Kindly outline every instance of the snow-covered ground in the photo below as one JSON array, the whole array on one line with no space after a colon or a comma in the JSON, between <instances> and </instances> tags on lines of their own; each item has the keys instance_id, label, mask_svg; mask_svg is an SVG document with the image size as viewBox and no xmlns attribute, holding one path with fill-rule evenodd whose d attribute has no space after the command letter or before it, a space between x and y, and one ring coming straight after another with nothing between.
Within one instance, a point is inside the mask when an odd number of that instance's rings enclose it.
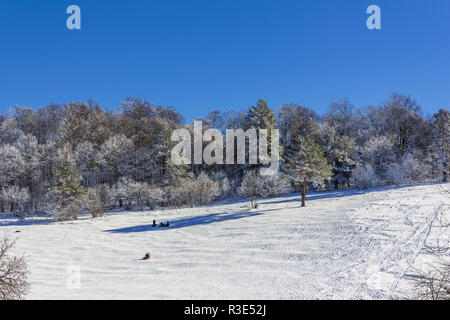
<instances>
[{"instance_id":1,"label":"snow-covered ground","mask_svg":"<svg viewBox=\"0 0 450 320\"><path fill-rule=\"evenodd\" d=\"M6 233L17 240L15 252L24 254L30 266L31 290L27 298L32 299L385 299L406 297L408 288L407 273L424 257L423 242L434 233L430 225L435 216L435 208L439 202L444 202L448 211L450 199L444 197L438 190L439 185L449 189L449 184L382 188L365 191L351 190L309 194L306 208L301 208L298 195L261 200L258 209L249 211L247 201L228 202L199 208L156 211L110 213L99 219L84 217L72 222L50 223L44 218L34 217L21 224L12 218L0 217L0 234ZM81 285L78 290L67 286L73 265L80 270ZM153 220L171 222L171 228L155 228L151 226ZM149 250L152 256L150 261L139 260Z\"/></svg>"}]
</instances>

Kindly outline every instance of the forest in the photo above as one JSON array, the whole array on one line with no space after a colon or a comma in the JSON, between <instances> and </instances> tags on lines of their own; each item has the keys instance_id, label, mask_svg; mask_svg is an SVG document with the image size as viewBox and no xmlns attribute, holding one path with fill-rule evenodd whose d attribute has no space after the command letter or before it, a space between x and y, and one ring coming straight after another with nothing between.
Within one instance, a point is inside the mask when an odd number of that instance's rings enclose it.
<instances>
[{"instance_id":1,"label":"forest","mask_svg":"<svg viewBox=\"0 0 450 320\"><path fill-rule=\"evenodd\" d=\"M395 93L382 104L357 108L347 99L332 102L325 114L320 115L312 109L299 104L286 104L273 109L262 99L239 112L213 110L198 120L203 122L203 131L213 127L225 133L227 129L266 129L269 134L274 128L280 132L280 172L274 176L261 176L256 173L261 165L250 164L246 158L246 164L202 164L176 165L171 161L171 151L175 144L171 138L173 130L183 128L193 132L193 122L187 122L184 117L172 107L159 106L140 98L126 98L116 111L107 111L94 101L53 104L37 109L20 106L12 107L8 115L0 115L0 214L13 214L22 220L32 213L52 214L57 220L76 219L80 213L87 212L98 218L108 209L155 209L159 207L178 207L204 205L217 200L240 196L250 198L252 207L256 207L258 197L272 197L292 191L301 192L304 207L308 190L355 188L367 188L380 185L399 185L448 180L450 126L450 112L444 108L432 115L424 115L415 99L409 96Z\"/></svg>"}]
</instances>

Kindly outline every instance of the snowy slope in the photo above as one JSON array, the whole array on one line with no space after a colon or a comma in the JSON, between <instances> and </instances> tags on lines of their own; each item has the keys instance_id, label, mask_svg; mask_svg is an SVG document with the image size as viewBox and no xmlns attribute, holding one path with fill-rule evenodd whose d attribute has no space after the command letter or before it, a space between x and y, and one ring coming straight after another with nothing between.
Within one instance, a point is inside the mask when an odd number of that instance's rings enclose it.
<instances>
[{"instance_id":1,"label":"snowy slope","mask_svg":"<svg viewBox=\"0 0 450 320\"><path fill-rule=\"evenodd\" d=\"M298 195L262 200L258 209L249 211L247 201L241 201L218 204L206 207L148 212L132 212L110 213L99 219L84 217L75 222L50 223L44 218L36 217L22 224L11 218L0 218L0 235L5 232L17 240L15 252L25 254L30 266L31 291L28 299L384 299L404 297L408 286L404 276L410 265L420 258L423 242L430 232L429 224L435 216L434 208L438 202L450 203L438 190L439 185L381 188L362 192L353 190L310 194L306 208L301 208ZM68 289L68 268L72 266L80 267L81 289ZM151 227L153 219L172 222L169 229ZM139 260L148 250L151 254L151 262Z\"/></svg>"}]
</instances>

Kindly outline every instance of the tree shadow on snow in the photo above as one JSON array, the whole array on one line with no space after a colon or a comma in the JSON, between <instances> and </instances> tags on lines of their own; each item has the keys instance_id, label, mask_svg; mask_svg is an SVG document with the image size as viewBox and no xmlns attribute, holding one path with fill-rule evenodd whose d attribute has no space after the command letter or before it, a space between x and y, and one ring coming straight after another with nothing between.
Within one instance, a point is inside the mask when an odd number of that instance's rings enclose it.
<instances>
[{"instance_id":1,"label":"tree shadow on snow","mask_svg":"<svg viewBox=\"0 0 450 320\"><path fill-rule=\"evenodd\" d=\"M351 194L347 189L346 191L332 191L316 192L312 192L307 194L306 201L318 200L323 199L338 198L351 196L361 194L368 192L368 190L352 190ZM301 195L298 193L288 195L289 199L269 201L264 202L263 204L277 204L295 202L301 202Z\"/></svg>"},{"instance_id":2,"label":"tree shadow on snow","mask_svg":"<svg viewBox=\"0 0 450 320\"><path fill-rule=\"evenodd\" d=\"M46 214L35 214L31 216L27 217L23 220L18 220L20 219L16 217L8 214L9 215L0 215L0 227L3 226L15 226L20 227L30 225L48 225L53 223L54 219L48 215Z\"/></svg>"},{"instance_id":3,"label":"tree shadow on snow","mask_svg":"<svg viewBox=\"0 0 450 320\"><path fill-rule=\"evenodd\" d=\"M193 216L174 220L170 221L170 228L160 227L154 227L150 224L141 225L109 230L105 230L105 232L116 233L134 233L138 232L159 231L163 231L183 228L195 226L200 225L204 225L226 221L239 219L262 215L265 212L272 210L267 210L249 211L247 210L234 213L218 213L199 216Z\"/></svg>"},{"instance_id":4,"label":"tree shadow on snow","mask_svg":"<svg viewBox=\"0 0 450 320\"><path fill-rule=\"evenodd\" d=\"M348 189L328 191L316 192L311 192L307 194L306 201L325 199L338 198L347 197L366 194L376 192L392 190L396 190L413 187L430 185L439 184L438 183L433 183L418 184L414 184L398 186L385 186L375 187L363 190L355 189ZM289 199L285 199L281 200L271 201L264 202L264 204L277 204L282 203L297 202L301 201L301 197L299 193L295 193L288 196L293 198Z\"/></svg>"}]
</instances>

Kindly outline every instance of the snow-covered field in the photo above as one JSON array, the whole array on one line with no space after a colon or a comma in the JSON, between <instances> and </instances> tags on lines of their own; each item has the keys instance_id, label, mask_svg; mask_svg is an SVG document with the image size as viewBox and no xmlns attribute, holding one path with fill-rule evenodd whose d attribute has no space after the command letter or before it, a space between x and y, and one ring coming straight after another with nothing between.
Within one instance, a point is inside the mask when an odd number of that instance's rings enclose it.
<instances>
[{"instance_id":1,"label":"snow-covered field","mask_svg":"<svg viewBox=\"0 0 450 320\"><path fill-rule=\"evenodd\" d=\"M247 201L228 202L199 208L156 211L110 213L100 220L82 216L78 221L51 224L44 218L34 217L21 224L12 218L0 217L0 234L6 233L17 240L15 252L24 254L30 266L31 290L27 298L32 299L386 299L407 297L409 267L426 259L422 244L427 237L432 237L434 232L430 225L435 216L435 208L439 202L445 202L448 211L450 199L444 197L438 190L439 185L449 189L449 184L382 188L365 191L352 190L309 194L306 208L301 208L298 195L261 200L259 208L249 211ZM80 289L72 289L67 284L72 266L79 267L81 278ZM151 226L153 219L172 222L170 228L155 228ZM150 262L139 259L149 250L152 256Z\"/></svg>"}]
</instances>

